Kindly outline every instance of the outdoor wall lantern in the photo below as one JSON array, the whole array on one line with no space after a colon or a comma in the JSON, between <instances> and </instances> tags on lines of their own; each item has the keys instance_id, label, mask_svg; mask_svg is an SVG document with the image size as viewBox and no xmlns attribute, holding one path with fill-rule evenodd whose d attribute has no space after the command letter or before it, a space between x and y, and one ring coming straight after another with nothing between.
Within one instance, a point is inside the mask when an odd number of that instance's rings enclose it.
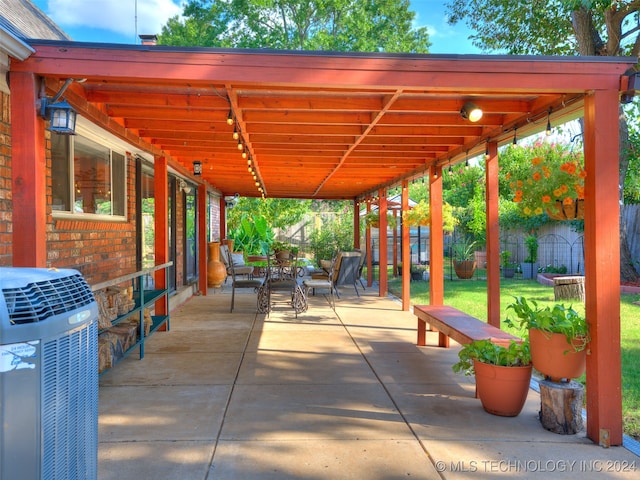
<instances>
[{"instance_id":1,"label":"outdoor wall lantern","mask_svg":"<svg viewBox=\"0 0 640 480\"><path fill-rule=\"evenodd\" d=\"M59 100L67 88L75 79L67 79L58 93L51 99L45 96L40 97L40 114L43 118L48 119L50 123L48 129L52 132L59 134L71 135L75 135L76 120L77 114L71 105L65 99Z\"/></svg>"},{"instance_id":2,"label":"outdoor wall lantern","mask_svg":"<svg viewBox=\"0 0 640 480\"><path fill-rule=\"evenodd\" d=\"M196 176L201 176L202 174L202 165L201 161L193 161L193 174Z\"/></svg>"},{"instance_id":3,"label":"outdoor wall lantern","mask_svg":"<svg viewBox=\"0 0 640 480\"><path fill-rule=\"evenodd\" d=\"M43 98L41 101L41 116L49 119L50 124L48 128L50 131L58 134L75 135L76 117L76 112L70 104L64 100L57 102L52 102L47 98Z\"/></svg>"},{"instance_id":4,"label":"outdoor wall lantern","mask_svg":"<svg viewBox=\"0 0 640 480\"><path fill-rule=\"evenodd\" d=\"M476 122L480 120L483 116L483 112L477 105L472 102L466 102L463 106L460 112L462 118L467 119L472 122Z\"/></svg>"}]
</instances>

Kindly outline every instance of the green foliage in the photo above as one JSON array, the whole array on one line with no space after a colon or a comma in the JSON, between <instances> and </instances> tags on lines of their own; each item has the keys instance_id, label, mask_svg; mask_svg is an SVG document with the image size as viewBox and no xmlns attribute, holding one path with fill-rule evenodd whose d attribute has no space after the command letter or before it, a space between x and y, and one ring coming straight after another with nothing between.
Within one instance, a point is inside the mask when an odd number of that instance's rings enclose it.
<instances>
[{"instance_id":1,"label":"green foliage","mask_svg":"<svg viewBox=\"0 0 640 480\"><path fill-rule=\"evenodd\" d=\"M463 346L458 355L460 360L451 367L457 373L463 372L466 375L472 375L474 372L473 364L474 360L491 365L511 367L526 366L530 365L531 359L529 344L526 340L520 343L512 340L507 347L494 343L489 339L477 340Z\"/></svg>"},{"instance_id":2,"label":"green foliage","mask_svg":"<svg viewBox=\"0 0 640 480\"><path fill-rule=\"evenodd\" d=\"M627 149L627 153L629 161L626 174L624 181L624 200L625 204L636 204L640 203L640 124L638 120L640 117L640 100L636 97L632 103L624 106L625 113L630 122L628 123L629 131L629 143Z\"/></svg>"},{"instance_id":3,"label":"green foliage","mask_svg":"<svg viewBox=\"0 0 640 480\"><path fill-rule=\"evenodd\" d=\"M185 5L183 16L172 18L162 30L159 40L160 44L250 48L266 48L298 50L351 51L374 52L407 52L426 53L430 45L427 27L414 28L415 12L411 11L408 0L309 0L305 1L283 0L235 0L226 2L207 0L191 0Z\"/></svg>"},{"instance_id":4,"label":"green foliage","mask_svg":"<svg viewBox=\"0 0 640 480\"><path fill-rule=\"evenodd\" d=\"M307 200L303 200L270 198L265 199L259 198L251 198L241 197L232 209L227 210L227 217L228 227L230 230L235 229L240 225L240 221L246 216L253 216L264 217L268 225L273 229L285 228L300 222L310 210L311 201Z\"/></svg>"},{"instance_id":5,"label":"green foliage","mask_svg":"<svg viewBox=\"0 0 640 480\"><path fill-rule=\"evenodd\" d=\"M365 225L371 227L375 228L379 228L380 219L380 215L378 210L373 210L366 213L364 217L364 221ZM397 221L395 216L388 212L387 217L387 226L390 228L395 228L397 225Z\"/></svg>"},{"instance_id":6,"label":"green foliage","mask_svg":"<svg viewBox=\"0 0 640 480\"><path fill-rule=\"evenodd\" d=\"M515 268L516 264L513 262L511 262L512 252L508 250L503 250L505 251L501 251L500 255L501 263L502 267L507 268Z\"/></svg>"},{"instance_id":7,"label":"green foliage","mask_svg":"<svg viewBox=\"0 0 640 480\"><path fill-rule=\"evenodd\" d=\"M536 235L530 233L525 239L525 243L527 250L528 254L527 258L523 261L526 263L536 263L537 261L538 249L539 245L538 240Z\"/></svg>"},{"instance_id":8,"label":"green foliage","mask_svg":"<svg viewBox=\"0 0 640 480\"><path fill-rule=\"evenodd\" d=\"M353 249L354 240L353 235L353 217L349 215L343 215L337 217L335 221L324 223L320 229L316 229L310 236L310 243L314 256L315 263L319 264L321 260L327 260L331 259L340 251L349 251Z\"/></svg>"},{"instance_id":9,"label":"green foliage","mask_svg":"<svg viewBox=\"0 0 640 480\"><path fill-rule=\"evenodd\" d=\"M238 251L243 251L245 255L265 255L269 253L271 245L274 239L274 233L264 216L245 214L240 219L239 226L234 229L229 231L228 238L234 239L234 249Z\"/></svg>"},{"instance_id":10,"label":"green foliage","mask_svg":"<svg viewBox=\"0 0 640 480\"><path fill-rule=\"evenodd\" d=\"M468 261L474 259L474 254L476 247L476 242L471 239L470 237L464 236L455 243L454 243L452 247L452 251L453 257L455 261Z\"/></svg>"},{"instance_id":11,"label":"green foliage","mask_svg":"<svg viewBox=\"0 0 640 480\"><path fill-rule=\"evenodd\" d=\"M588 326L585 317L580 315L571 307L566 307L560 304L556 304L551 307L547 306L540 308L535 300L530 300L530 304L524 297L515 297L515 301L507 307L507 310L512 310L518 318L518 324L520 328L528 330L534 328L549 333L559 333L565 335L569 344L574 339L582 339L581 345L576 346L576 350L581 350L585 348L589 340L589 335ZM515 326L515 322L508 318L504 322L510 326Z\"/></svg>"}]
</instances>

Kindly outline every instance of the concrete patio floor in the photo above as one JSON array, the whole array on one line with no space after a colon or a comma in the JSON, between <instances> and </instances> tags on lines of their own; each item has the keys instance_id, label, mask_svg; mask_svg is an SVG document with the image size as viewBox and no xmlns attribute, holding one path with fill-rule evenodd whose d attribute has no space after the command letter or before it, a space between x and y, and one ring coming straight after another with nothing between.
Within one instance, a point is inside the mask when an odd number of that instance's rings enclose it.
<instances>
[{"instance_id":1,"label":"concrete patio floor","mask_svg":"<svg viewBox=\"0 0 640 480\"><path fill-rule=\"evenodd\" d=\"M416 347L416 319L393 299L376 297L377 290L368 289L359 298L346 287L334 313L323 294L310 298L310 309L296 318L292 309L279 304L269 317L255 314L256 295L248 291L236 293L236 310L229 314L230 292L211 289L208 295L194 297L171 313L171 331L155 333L146 344L143 361L135 351L100 378L99 419L99 479L163 479L190 480L213 479L464 479L512 477L523 478L639 478L640 458L624 447L601 448L582 435L564 436L545 431L538 422L539 395L531 389L524 410L518 417L506 418L487 414L474 396L474 379L453 373L450 366L457 361L457 345L448 350L437 348L437 334L427 332L428 347Z\"/></svg>"}]
</instances>

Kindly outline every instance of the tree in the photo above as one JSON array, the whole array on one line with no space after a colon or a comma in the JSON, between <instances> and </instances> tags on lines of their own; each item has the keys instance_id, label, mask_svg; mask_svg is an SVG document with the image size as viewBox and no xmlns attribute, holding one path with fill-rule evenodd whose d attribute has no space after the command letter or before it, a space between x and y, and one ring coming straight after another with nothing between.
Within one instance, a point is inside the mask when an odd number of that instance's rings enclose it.
<instances>
[{"instance_id":1,"label":"tree","mask_svg":"<svg viewBox=\"0 0 640 480\"><path fill-rule=\"evenodd\" d=\"M426 27L414 29L412 25L416 13L409 10L409 0L231 0L227 2L212 0L191 0L184 6L183 19L174 16L164 25L158 43L168 45L189 45L222 47L377 52L404 52L427 53L430 44Z\"/></svg>"},{"instance_id":2,"label":"tree","mask_svg":"<svg viewBox=\"0 0 640 480\"><path fill-rule=\"evenodd\" d=\"M634 18L640 11L640 0L487 0L452 0L447 5L450 15L450 23L454 24L464 20L470 28L477 33L470 37L475 45L488 51L500 50L512 54L573 55L606 55L611 56L628 55L637 56L640 52L640 28ZM621 260L621 280L634 281L638 279L638 274L634 268L627 242L625 218L620 217ZM624 111L621 107L620 124L620 186L624 185L629 165L631 148L629 142L628 127ZM625 200L622 187L619 193L620 201Z\"/></svg>"}]
</instances>

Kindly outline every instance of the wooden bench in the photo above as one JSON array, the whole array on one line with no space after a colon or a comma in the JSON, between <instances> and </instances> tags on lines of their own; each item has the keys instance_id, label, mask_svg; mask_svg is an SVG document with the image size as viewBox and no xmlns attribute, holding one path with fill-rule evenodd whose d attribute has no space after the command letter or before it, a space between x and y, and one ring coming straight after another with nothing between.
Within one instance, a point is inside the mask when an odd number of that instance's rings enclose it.
<instances>
[{"instance_id":1,"label":"wooden bench","mask_svg":"<svg viewBox=\"0 0 640 480\"><path fill-rule=\"evenodd\" d=\"M426 325L428 324L439 333L438 346L448 348L450 338L461 344L468 344L475 340L490 339L496 343L508 343L512 340L519 341L522 340L500 329L449 306L418 305L413 307L414 314L418 317L417 340L417 346L426 346Z\"/></svg>"}]
</instances>

